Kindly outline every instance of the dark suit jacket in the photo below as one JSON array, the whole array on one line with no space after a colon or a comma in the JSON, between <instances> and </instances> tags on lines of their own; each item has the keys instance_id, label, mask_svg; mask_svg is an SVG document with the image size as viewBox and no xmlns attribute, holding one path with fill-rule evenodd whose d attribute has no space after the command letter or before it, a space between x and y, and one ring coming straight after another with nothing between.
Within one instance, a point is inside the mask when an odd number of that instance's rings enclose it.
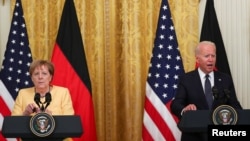
<instances>
[{"instance_id":1,"label":"dark suit jacket","mask_svg":"<svg viewBox=\"0 0 250 141\"><path fill-rule=\"evenodd\" d=\"M171 104L171 109L172 113L176 115L180 120L181 118L181 112L186 105L191 104L195 104L197 108L197 110L209 110L208 106L203 89L201 80L198 71L198 69L195 70L187 73L186 74L181 76L176 94ZM232 79L229 75L223 73L215 70L214 75L214 88L216 88L216 90L213 104L213 108L215 108L220 105L225 104L229 105L237 109L242 109L242 108L236 96L235 90ZM194 137L195 135L196 134L192 135L194 138L183 137L185 136L189 136L183 134L182 141L187 140L191 141L196 141L196 139L200 141L202 141L201 137Z\"/></svg>"}]
</instances>

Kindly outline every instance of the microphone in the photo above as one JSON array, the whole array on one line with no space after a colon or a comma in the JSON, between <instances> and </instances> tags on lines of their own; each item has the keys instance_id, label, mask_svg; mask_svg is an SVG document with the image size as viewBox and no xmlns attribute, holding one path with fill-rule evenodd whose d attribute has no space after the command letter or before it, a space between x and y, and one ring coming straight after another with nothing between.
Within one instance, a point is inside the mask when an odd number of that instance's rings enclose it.
<instances>
[{"instance_id":1,"label":"microphone","mask_svg":"<svg viewBox=\"0 0 250 141\"><path fill-rule=\"evenodd\" d=\"M214 98L214 107L212 108L215 108L221 105L226 103L225 94L222 93L224 93L223 89L219 89L221 88L219 87L214 86L212 89L213 94Z\"/></svg>"},{"instance_id":2,"label":"microphone","mask_svg":"<svg viewBox=\"0 0 250 141\"><path fill-rule=\"evenodd\" d=\"M221 104L226 104L228 100L230 97L230 90L224 87L222 83L222 79L220 78L217 80L220 82L221 88L219 92L221 93L219 97Z\"/></svg>"},{"instance_id":3,"label":"microphone","mask_svg":"<svg viewBox=\"0 0 250 141\"><path fill-rule=\"evenodd\" d=\"M230 98L230 90L226 89L224 89L223 91L224 93L224 97L226 103Z\"/></svg>"},{"instance_id":4,"label":"microphone","mask_svg":"<svg viewBox=\"0 0 250 141\"><path fill-rule=\"evenodd\" d=\"M45 97L45 101L46 102L41 102L40 99L40 94L38 93L35 94L34 99L35 102L43 113L45 110L49 105L52 99L51 96L52 95L48 92L49 93L46 93ZM33 112L36 112L36 110L34 107ZM44 105L46 103L45 107ZM42 104L42 106L39 105Z\"/></svg>"},{"instance_id":5,"label":"microphone","mask_svg":"<svg viewBox=\"0 0 250 141\"><path fill-rule=\"evenodd\" d=\"M52 99L51 96L52 95L48 92L47 94L46 92L45 98L45 102L46 104L45 109L48 107Z\"/></svg>"},{"instance_id":6,"label":"microphone","mask_svg":"<svg viewBox=\"0 0 250 141\"><path fill-rule=\"evenodd\" d=\"M34 97L34 100L35 102L38 106L40 109L40 102L41 104L40 99L40 94L38 93L36 93ZM33 112L36 112L36 109L34 107Z\"/></svg>"},{"instance_id":7,"label":"microphone","mask_svg":"<svg viewBox=\"0 0 250 141\"><path fill-rule=\"evenodd\" d=\"M212 92L215 100L218 100L219 94L219 89L218 91L217 87L214 86L212 89Z\"/></svg>"}]
</instances>

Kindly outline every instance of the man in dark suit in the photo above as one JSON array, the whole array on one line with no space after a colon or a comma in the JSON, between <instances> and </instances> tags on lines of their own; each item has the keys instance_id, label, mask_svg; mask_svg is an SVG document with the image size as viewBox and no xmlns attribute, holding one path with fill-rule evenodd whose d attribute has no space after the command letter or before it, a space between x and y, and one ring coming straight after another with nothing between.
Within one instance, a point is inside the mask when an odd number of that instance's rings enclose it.
<instances>
[{"instance_id":1,"label":"man in dark suit","mask_svg":"<svg viewBox=\"0 0 250 141\"><path fill-rule=\"evenodd\" d=\"M198 45L195 51L196 63L200 66L194 70L187 73L180 77L180 82L179 82L175 97L171 104L171 109L172 113L176 115L180 119L185 112L191 110L206 110L213 109L220 105L225 104L229 105L237 109L242 109L242 107L238 101L232 79L229 75L218 71L214 71L216 60L216 47L214 43L209 41L201 41ZM181 141L202 141L207 140L206 134L192 133L182 133ZM211 96L212 106L209 106L209 100L206 99L205 92L205 83L206 75L209 75L210 84L213 89L213 96ZM211 92L212 94L212 89Z\"/></svg>"}]
</instances>

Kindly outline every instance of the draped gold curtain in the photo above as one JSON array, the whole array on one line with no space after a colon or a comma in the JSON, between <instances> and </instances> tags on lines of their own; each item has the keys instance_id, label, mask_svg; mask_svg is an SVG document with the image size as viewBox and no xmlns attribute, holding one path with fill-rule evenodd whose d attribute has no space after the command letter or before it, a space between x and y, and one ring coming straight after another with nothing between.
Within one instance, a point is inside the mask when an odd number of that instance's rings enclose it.
<instances>
[{"instance_id":1,"label":"draped gold curtain","mask_svg":"<svg viewBox=\"0 0 250 141\"><path fill-rule=\"evenodd\" d=\"M99 141L140 141L141 137L145 88L147 74L156 30L161 0L74 0L83 40L92 86L92 93L95 111L96 128ZM65 0L22 0L24 12L33 59L50 59L56 38L62 10ZM174 22L180 49L183 60L185 71L189 71L194 68L195 60L193 51L195 46L198 42L198 12L199 0L169 0L171 10ZM15 0L12 0L12 10L14 5Z\"/></svg>"}]
</instances>

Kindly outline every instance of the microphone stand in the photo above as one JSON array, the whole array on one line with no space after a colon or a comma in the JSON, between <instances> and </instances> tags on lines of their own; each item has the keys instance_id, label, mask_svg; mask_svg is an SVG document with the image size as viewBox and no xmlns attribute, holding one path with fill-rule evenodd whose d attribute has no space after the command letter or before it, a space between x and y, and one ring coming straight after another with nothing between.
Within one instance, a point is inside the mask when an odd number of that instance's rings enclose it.
<instances>
[{"instance_id":1,"label":"microphone stand","mask_svg":"<svg viewBox=\"0 0 250 141\"><path fill-rule=\"evenodd\" d=\"M41 109L40 106L41 101L40 100L40 94L38 93L36 93L34 97L34 100L36 104L37 104L40 109ZM35 109L34 107L33 112L36 112L36 108Z\"/></svg>"},{"instance_id":2,"label":"microphone stand","mask_svg":"<svg viewBox=\"0 0 250 141\"><path fill-rule=\"evenodd\" d=\"M223 90L224 94L224 99L225 105L227 103L230 98L230 90L226 89Z\"/></svg>"},{"instance_id":3,"label":"microphone stand","mask_svg":"<svg viewBox=\"0 0 250 141\"><path fill-rule=\"evenodd\" d=\"M48 107L52 99L51 96L50 92L49 94L48 92L45 96L45 102L46 104L45 109Z\"/></svg>"},{"instance_id":4,"label":"microphone stand","mask_svg":"<svg viewBox=\"0 0 250 141\"><path fill-rule=\"evenodd\" d=\"M50 93L46 93L45 98L45 102L41 102L40 98L40 94L38 93L36 93L34 97L34 100L35 102L43 113L49 105L52 99L51 98L51 94ZM34 107L33 112L36 112L36 110ZM45 106L43 105L46 104Z\"/></svg>"}]
</instances>

